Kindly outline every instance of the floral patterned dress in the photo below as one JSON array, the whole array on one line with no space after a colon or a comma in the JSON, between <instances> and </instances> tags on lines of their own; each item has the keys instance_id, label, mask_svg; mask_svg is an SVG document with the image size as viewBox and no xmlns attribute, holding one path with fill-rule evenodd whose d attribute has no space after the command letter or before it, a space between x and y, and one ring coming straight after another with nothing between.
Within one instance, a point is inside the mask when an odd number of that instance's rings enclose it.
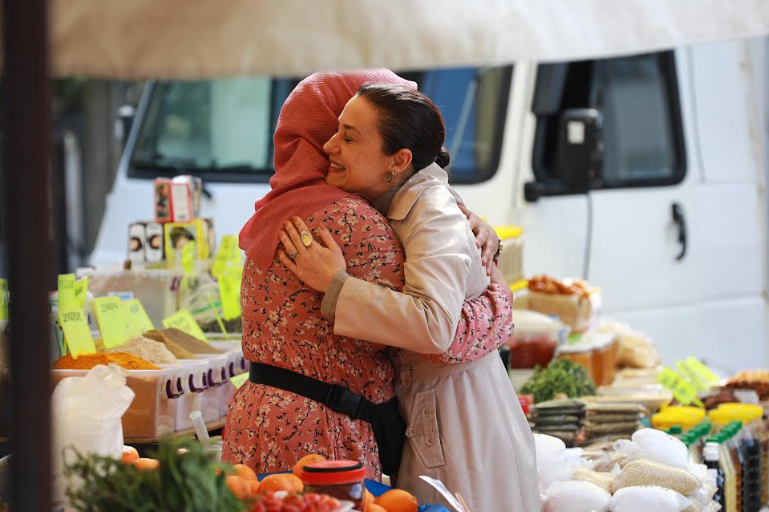
<instances>
[{"instance_id":1,"label":"floral patterned dress","mask_svg":"<svg viewBox=\"0 0 769 512\"><path fill-rule=\"evenodd\" d=\"M381 403L394 398L394 371L386 347L333 334L333 324L322 317L320 310L322 295L308 288L284 267L276 257L269 269L261 269L249 259L245 264L241 294L243 327L243 351L248 360L280 367L329 383L341 385L375 403ZM231 401L224 430L223 460L246 464L259 473L290 470L302 456L316 452L330 459L361 460L365 465L368 478L379 479L381 475L377 446L371 425L364 421L352 419L317 402L277 388L245 382ZM387 221L365 201L356 197L348 197L330 205L306 220L310 229L325 223L344 253L349 275L369 281L385 281L397 289L403 288L403 250ZM466 303L454 343L447 353L445 362L481 357L498 347L501 338L488 334L502 322L509 322L511 310L504 290L492 288L476 301Z\"/></svg>"}]
</instances>

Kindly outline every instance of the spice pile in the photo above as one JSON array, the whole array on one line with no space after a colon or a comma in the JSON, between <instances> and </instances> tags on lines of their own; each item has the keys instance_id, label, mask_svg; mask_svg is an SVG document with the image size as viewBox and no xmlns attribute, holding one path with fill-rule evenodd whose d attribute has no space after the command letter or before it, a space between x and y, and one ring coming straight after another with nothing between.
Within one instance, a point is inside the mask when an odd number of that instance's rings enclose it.
<instances>
[{"instance_id":1,"label":"spice pile","mask_svg":"<svg viewBox=\"0 0 769 512\"><path fill-rule=\"evenodd\" d=\"M65 355L54 362L53 369L91 369L98 365L103 365L116 364L128 370L159 370L159 367L142 358L132 354L116 352L117 353L106 353L79 355L76 360L71 354Z\"/></svg>"},{"instance_id":2,"label":"spice pile","mask_svg":"<svg viewBox=\"0 0 769 512\"><path fill-rule=\"evenodd\" d=\"M109 349L98 347L99 352L108 353L126 353L135 355L144 359L154 364L178 364L178 359L168 349L164 344L142 336L138 336L116 347Z\"/></svg>"},{"instance_id":3,"label":"spice pile","mask_svg":"<svg viewBox=\"0 0 769 512\"><path fill-rule=\"evenodd\" d=\"M222 353L222 351L205 342L187 334L179 329L173 328L153 330L144 333L144 337L164 344L173 355L179 359L194 359L196 355L218 353Z\"/></svg>"}]
</instances>

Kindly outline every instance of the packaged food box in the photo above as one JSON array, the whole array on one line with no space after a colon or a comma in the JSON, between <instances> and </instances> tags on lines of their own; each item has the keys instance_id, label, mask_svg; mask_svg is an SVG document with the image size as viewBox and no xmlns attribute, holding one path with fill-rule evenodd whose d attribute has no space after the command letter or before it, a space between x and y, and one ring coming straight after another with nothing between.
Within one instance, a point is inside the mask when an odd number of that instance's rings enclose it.
<instances>
[{"instance_id":1,"label":"packaged food box","mask_svg":"<svg viewBox=\"0 0 769 512\"><path fill-rule=\"evenodd\" d=\"M173 390L172 377L174 376L170 369L165 368L158 370L124 370L126 375L126 385L135 392L134 400L122 418L123 434L126 439L156 439L163 435L174 432L177 402L173 396L169 396L169 390ZM50 370L52 381L51 391L64 378L85 376L89 370Z\"/></svg>"},{"instance_id":2,"label":"packaged food box","mask_svg":"<svg viewBox=\"0 0 769 512\"><path fill-rule=\"evenodd\" d=\"M508 340L507 344L510 349L510 357L509 368L514 369L524 369L533 368L537 365L545 366L552 360L557 346L564 342L570 330L567 326L559 321L537 312L526 310L514 309L513 318L515 325L515 334Z\"/></svg>"},{"instance_id":3,"label":"packaged food box","mask_svg":"<svg viewBox=\"0 0 769 512\"><path fill-rule=\"evenodd\" d=\"M556 316L564 323L570 326L573 332L580 333L587 331L591 326L600 305L600 295L598 291L591 293L588 297L573 295L563 295L542 293L529 290L527 298L528 308L546 315Z\"/></svg>"}]
</instances>

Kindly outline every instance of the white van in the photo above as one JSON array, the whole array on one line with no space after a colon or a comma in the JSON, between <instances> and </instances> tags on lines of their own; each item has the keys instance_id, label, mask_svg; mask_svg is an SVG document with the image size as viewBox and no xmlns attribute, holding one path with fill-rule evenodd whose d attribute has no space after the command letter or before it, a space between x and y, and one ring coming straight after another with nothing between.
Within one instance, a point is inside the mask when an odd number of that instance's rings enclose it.
<instances>
[{"instance_id":1,"label":"white van","mask_svg":"<svg viewBox=\"0 0 769 512\"><path fill-rule=\"evenodd\" d=\"M767 366L767 210L765 190L766 159L767 39L697 45L666 52L557 64L522 63L496 68L470 68L407 73L442 109L448 129L446 144L452 153L452 180L471 208L496 224L519 224L525 229L525 274L546 273L558 276L583 276L603 290L603 313L627 322L656 339L667 362L693 354L726 371ZM269 190L272 156L271 138L281 104L298 80L258 76L203 81L150 82L142 98L113 189L91 263L106 264L126 259L128 223L153 217L152 179L190 173L204 178L203 216L215 218L217 234L236 233L253 211L253 203ZM576 142L588 151L574 150Z\"/></svg>"}]
</instances>

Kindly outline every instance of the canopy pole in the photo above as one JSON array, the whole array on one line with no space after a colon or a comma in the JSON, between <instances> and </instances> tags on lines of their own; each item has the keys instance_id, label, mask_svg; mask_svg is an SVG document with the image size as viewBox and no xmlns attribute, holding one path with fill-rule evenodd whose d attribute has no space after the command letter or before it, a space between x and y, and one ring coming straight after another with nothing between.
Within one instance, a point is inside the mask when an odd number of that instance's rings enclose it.
<instances>
[{"instance_id":1,"label":"canopy pole","mask_svg":"<svg viewBox=\"0 0 769 512\"><path fill-rule=\"evenodd\" d=\"M53 282L53 246L51 214L50 146L51 108L48 86L48 25L47 0L5 0L3 4L4 72L2 87L3 134L4 138L2 161L7 182L8 261L10 298L9 317L11 321L10 354L12 418L11 425L11 490L14 512L51 512L51 440L50 385L48 376L50 331L48 316L47 293Z\"/></svg>"}]
</instances>

